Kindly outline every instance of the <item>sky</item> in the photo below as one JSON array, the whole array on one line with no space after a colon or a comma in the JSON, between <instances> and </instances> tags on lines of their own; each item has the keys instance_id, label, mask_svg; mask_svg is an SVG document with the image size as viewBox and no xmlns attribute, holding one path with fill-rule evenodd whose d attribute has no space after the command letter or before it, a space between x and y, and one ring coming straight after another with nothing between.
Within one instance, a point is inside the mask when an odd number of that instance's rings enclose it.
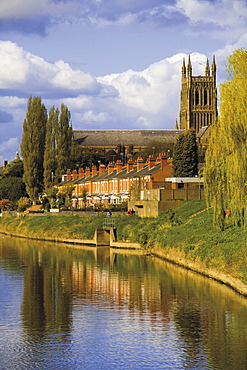
<instances>
[{"instance_id":1,"label":"sky","mask_svg":"<svg viewBox=\"0 0 247 370\"><path fill-rule=\"evenodd\" d=\"M48 111L53 106L59 108L64 103L70 111L73 129L173 129L179 114L181 79L181 69L183 58L187 61L190 54L194 75L204 75L205 65L208 57L210 65L215 54L217 69L217 87L225 81L227 59L237 48L247 48L247 2L239 0L0 0L0 165L6 160L11 161L20 150L23 123L27 109L27 101L30 96L40 96Z\"/></svg>"}]
</instances>

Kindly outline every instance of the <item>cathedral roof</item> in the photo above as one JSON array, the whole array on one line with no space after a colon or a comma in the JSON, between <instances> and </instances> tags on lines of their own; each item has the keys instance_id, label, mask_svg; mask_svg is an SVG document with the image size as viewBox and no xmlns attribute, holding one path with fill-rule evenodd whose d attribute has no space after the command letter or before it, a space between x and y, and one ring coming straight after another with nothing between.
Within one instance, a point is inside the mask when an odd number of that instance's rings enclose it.
<instances>
[{"instance_id":1,"label":"cathedral roof","mask_svg":"<svg viewBox=\"0 0 247 370\"><path fill-rule=\"evenodd\" d=\"M112 146L123 145L146 146L155 141L158 142L174 142L177 135L183 131L177 130L73 130L73 134L74 138L80 145L91 146Z\"/></svg>"},{"instance_id":2,"label":"cathedral roof","mask_svg":"<svg viewBox=\"0 0 247 370\"><path fill-rule=\"evenodd\" d=\"M207 130L209 126L203 126L196 135L198 138L201 138Z\"/></svg>"}]
</instances>

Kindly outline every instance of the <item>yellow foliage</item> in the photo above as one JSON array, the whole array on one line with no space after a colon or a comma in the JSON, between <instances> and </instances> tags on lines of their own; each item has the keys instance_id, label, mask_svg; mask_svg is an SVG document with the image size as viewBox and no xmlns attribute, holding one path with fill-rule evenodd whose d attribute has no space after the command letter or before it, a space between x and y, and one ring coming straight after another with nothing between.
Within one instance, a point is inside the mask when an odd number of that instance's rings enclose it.
<instances>
[{"instance_id":1,"label":"yellow foliage","mask_svg":"<svg viewBox=\"0 0 247 370\"><path fill-rule=\"evenodd\" d=\"M205 178L206 192L208 201L214 208L214 220L216 225L223 229L224 227L224 212L227 208L231 210L231 216L236 224L243 224L243 210L246 210L247 161L247 91L246 87L247 81L247 51L243 49L238 49L229 58L227 71L229 76L225 83L221 85L220 90L221 101L220 108L220 116L216 126L214 126L206 155Z\"/></svg>"}]
</instances>

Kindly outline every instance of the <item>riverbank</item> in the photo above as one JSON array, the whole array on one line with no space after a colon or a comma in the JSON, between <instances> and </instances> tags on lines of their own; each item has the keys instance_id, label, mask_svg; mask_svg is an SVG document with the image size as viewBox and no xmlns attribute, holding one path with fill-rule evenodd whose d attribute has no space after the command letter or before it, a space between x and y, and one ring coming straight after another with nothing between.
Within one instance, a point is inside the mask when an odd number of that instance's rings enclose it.
<instances>
[{"instance_id":1,"label":"riverbank","mask_svg":"<svg viewBox=\"0 0 247 370\"><path fill-rule=\"evenodd\" d=\"M190 201L184 203L175 210L164 213L156 218L141 218L137 216L117 215L113 218L117 233L117 240L122 244L121 248L124 248L125 243L137 243L149 254L162 258L224 283L230 286L241 294L247 296L247 254L246 247L247 233L243 229L233 226L230 219L227 222L227 228L223 231L215 230L212 225L212 210L206 208L205 201ZM0 231L14 235L51 241L68 241L68 243L84 243L84 241L92 242L96 228L102 228L105 216L99 213L98 215L89 217L79 217L78 215L58 216L14 217L3 217L0 221Z\"/></svg>"}]
</instances>

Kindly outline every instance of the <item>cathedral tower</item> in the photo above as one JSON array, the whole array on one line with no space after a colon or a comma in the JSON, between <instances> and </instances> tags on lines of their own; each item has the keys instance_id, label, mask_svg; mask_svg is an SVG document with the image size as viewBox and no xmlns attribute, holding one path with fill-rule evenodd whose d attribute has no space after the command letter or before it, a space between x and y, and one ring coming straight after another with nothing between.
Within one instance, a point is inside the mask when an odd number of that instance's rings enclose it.
<instances>
[{"instance_id":1,"label":"cathedral tower","mask_svg":"<svg viewBox=\"0 0 247 370\"><path fill-rule=\"evenodd\" d=\"M215 122L217 115L217 100L216 77L216 68L215 57L213 57L212 65L210 70L208 58L206 63L204 76L192 76L192 67L190 57L188 58L187 68L185 64L185 59L183 59L182 68L182 84L180 100L180 129L183 130L194 129L198 133L202 127L209 126Z\"/></svg>"}]
</instances>

